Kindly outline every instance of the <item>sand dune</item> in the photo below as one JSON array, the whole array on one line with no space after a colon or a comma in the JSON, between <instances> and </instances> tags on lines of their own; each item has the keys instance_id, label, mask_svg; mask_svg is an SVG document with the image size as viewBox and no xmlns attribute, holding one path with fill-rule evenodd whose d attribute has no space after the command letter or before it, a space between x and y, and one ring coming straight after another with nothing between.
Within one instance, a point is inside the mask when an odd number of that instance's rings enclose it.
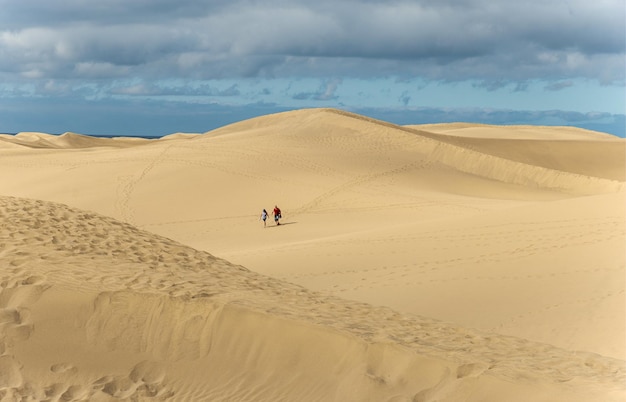
<instances>
[{"instance_id":1,"label":"sand dune","mask_svg":"<svg viewBox=\"0 0 626 402\"><path fill-rule=\"evenodd\" d=\"M69 401L126 399L225 400L399 400L457 400L471 394L481 400L543 400L590 400L599 397L609 400L620 397L625 376L623 362L589 353L573 352L526 340L481 332L322 294L250 271L210 255L106 217L47 202L0 197L0 213L12 226L2 226L4 271L1 279L0 308L3 329L0 385L4 398Z\"/></svg>"},{"instance_id":2,"label":"sand dune","mask_svg":"<svg viewBox=\"0 0 626 402\"><path fill-rule=\"evenodd\" d=\"M610 134L569 126L544 126L522 125L506 125L502 126L473 123L442 123L432 124L410 125L404 127L457 137L472 138L509 139L515 140L526 139L540 140L544 141L549 140L572 140L615 141L619 139Z\"/></svg>"},{"instance_id":3,"label":"sand dune","mask_svg":"<svg viewBox=\"0 0 626 402\"><path fill-rule=\"evenodd\" d=\"M450 131L443 130L436 124L434 128L429 129L437 129L436 133L446 133L445 137L437 134L433 138L486 154L550 169L620 181L625 181L626 169L624 162L624 141L614 136L575 128L556 128L517 126L510 127L478 126L470 126ZM485 136L477 137L481 133Z\"/></svg>"},{"instance_id":4,"label":"sand dune","mask_svg":"<svg viewBox=\"0 0 626 402\"><path fill-rule=\"evenodd\" d=\"M0 343L0 397L28 396L36 400L111 400L115 397L144 400L412 400L417 401L496 400L619 400L624 397L626 310L624 279L626 264L625 140L570 128L461 125L404 127L332 109L312 109L270 115L238 123L200 135L179 133L157 140L93 138L70 133L60 136L32 133L0 137L0 263L7 268L1 271L0 322L5 334ZM278 204L284 211L283 225L263 227L259 213Z\"/></svg>"},{"instance_id":5,"label":"sand dune","mask_svg":"<svg viewBox=\"0 0 626 402\"><path fill-rule=\"evenodd\" d=\"M142 138L125 137L103 138L89 136L68 132L61 135L53 135L41 133L23 132L15 135L15 136L3 134L0 135L0 147L9 146L8 144L18 145L26 148L79 149L101 147L120 147L135 146L142 143L147 143L149 140Z\"/></svg>"}]
</instances>

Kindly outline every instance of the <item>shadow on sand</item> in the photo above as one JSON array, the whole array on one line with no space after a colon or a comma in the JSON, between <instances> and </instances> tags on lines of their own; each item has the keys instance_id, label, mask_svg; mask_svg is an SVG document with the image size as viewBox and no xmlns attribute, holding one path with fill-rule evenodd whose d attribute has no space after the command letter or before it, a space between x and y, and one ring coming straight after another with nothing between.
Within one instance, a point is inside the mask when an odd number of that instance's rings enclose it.
<instances>
[{"instance_id":1,"label":"shadow on sand","mask_svg":"<svg viewBox=\"0 0 626 402\"><path fill-rule=\"evenodd\" d=\"M280 223L280 225L270 224L265 227L266 228L276 228L287 225L296 224L299 222L286 222L284 223Z\"/></svg>"}]
</instances>

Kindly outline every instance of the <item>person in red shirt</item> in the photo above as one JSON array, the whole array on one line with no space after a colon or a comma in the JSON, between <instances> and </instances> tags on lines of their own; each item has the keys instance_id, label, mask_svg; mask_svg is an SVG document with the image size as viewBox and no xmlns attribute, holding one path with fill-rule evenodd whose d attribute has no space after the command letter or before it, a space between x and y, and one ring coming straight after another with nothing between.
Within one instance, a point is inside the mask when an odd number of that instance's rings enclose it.
<instances>
[{"instance_id":1,"label":"person in red shirt","mask_svg":"<svg viewBox=\"0 0 626 402\"><path fill-rule=\"evenodd\" d=\"M273 212L274 218L274 222L275 220L276 225L280 225L279 219L282 218L281 214L281 210L276 206L275 205Z\"/></svg>"}]
</instances>

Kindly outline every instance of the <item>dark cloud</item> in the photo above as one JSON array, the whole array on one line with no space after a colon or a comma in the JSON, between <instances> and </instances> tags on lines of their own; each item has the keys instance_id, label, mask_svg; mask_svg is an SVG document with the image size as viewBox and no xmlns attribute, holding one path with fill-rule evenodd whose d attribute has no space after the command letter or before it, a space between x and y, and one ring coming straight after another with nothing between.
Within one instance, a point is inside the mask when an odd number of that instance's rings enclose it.
<instances>
[{"instance_id":1,"label":"dark cloud","mask_svg":"<svg viewBox=\"0 0 626 402\"><path fill-rule=\"evenodd\" d=\"M104 2L88 2L80 0L0 0L0 71L16 78L76 78L132 76L146 76L158 79L189 77L199 78L301 76L419 76L432 79L463 80L467 79L513 81L552 77L555 81L581 76L608 82L624 82L624 4L623 0L550 2L535 0L522 2L510 0L418 1L348 0L340 2L325 0L316 1L180 0L112 0Z\"/></svg>"},{"instance_id":2,"label":"dark cloud","mask_svg":"<svg viewBox=\"0 0 626 402\"><path fill-rule=\"evenodd\" d=\"M400 97L399 100L404 106L407 106L411 99L411 97L406 90Z\"/></svg>"},{"instance_id":3,"label":"dark cloud","mask_svg":"<svg viewBox=\"0 0 626 402\"><path fill-rule=\"evenodd\" d=\"M121 85L113 87L106 92L111 95L136 96L150 97L153 96L170 96L193 97L197 96L204 97L231 97L241 95L238 85L234 84L222 89L210 85L188 86L168 86L139 83L140 84Z\"/></svg>"},{"instance_id":4,"label":"dark cloud","mask_svg":"<svg viewBox=\"0 0 626 402\"><path fill-rule=\"evenodd\" d=\"M507 80L483 80L483 81L475 83L472 86L475 88L481 88L491 92L501 89L511 84L511 81Z\"/></svg>"},{"instance_id":5,"label":"dark cloud","mask_svg":"<svg viewBox=\"0 0 626 402\"><path fill-rule=\"evenodd\" d=\"M547 85L544 88L549 91L558 91L567 88L571 87L575 84L571 81L561 81L557 82L554 82Z\"/></svg>"},{"instance_id":6,"label":"dark cloud","mask_svg":"<svg viewBox=\"0 0 626 402\"><path fill-rule=\"evenodd\" d=\"M317 91L313 92L300 92L292 95L292 99L297 100L306 100L325 101L339 98L335 94L338 87L341 83L341 79L332 79L326 81L322 83Z\"/></svg>"},{"instance_id":7,"label":"dark cloud","mask_svg":"<svg viewBox=\"0 0 626 402\"><path fill-rule=\"evenodd\" d=\"M96 26L141 23L165 23L174 19L195 18L205 15L211 12L219 12L223 5L229 2L210 0L110 0L99 2L79 0L59 0L55 1L37 0L0 0L0 7L3 11L0 15L0 25L10 30L32 27L45 26L57 27L63 25L79 23L88 23Z\"/></svg>"},{"instance_id":8,"label":"dark cloud","mask_svg":"<svg viewBox=\"0 0 626 402\"><path fill-rule=\"evenodd\" d=\"M311 92L301 92L294 94L292 97L292 99L297 100L307 100L312 99L312 98L315 94Z\"/></svg>"}]
</instances>

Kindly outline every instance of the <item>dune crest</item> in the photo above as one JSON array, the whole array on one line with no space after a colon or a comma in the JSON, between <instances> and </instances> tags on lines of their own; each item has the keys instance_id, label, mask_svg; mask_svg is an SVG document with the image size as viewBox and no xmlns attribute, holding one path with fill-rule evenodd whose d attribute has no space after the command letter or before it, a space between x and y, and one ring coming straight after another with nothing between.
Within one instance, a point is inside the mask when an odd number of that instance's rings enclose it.
<instances>
[{"instance_id":1,"label":"dune crest","mask_svg":"<svg viewBox=\"0 0 626 402\"><path fill-rule=\"evenodd\" d=\"M320 136L322 131L332 132L334 138L328 142L341 146L348 138L358 146L368 146L370 152L384 150L390 145L405 146L414 151L417 157L422 156L425 164L439 163L462 172L515 185L530 186L580 195L620 191L624 186L626 167L624 160L626 141L613 137L612 141L597 142L591 141L580 141L559 150L568 152L560 156L558 163L554 163L554 154L545 151L547 138L535 141L527 140L525 144L510 144L511 140L499 142L493 140L480 142L469 139L457 139L390 123L336 109L314 109L280 113L252 119L209 132L210 137L235 133L239 136L247 132L256 135L273 131L278 132L287 137L297 136L308 143L300 135ZM523 153L511 153L512 148L525 146ZM585 164L585 155L589 162Z\"/></svg>"},{"instance_id":2,"label":"dune crest","mask_svg":"<svg viewBox=\"0 0 626 402\"><path fill-rule=\"evenodd\" d=\"M499 400L513 391L527 398L551 396L552 400L617 400L624 396L625 363L589 353L569 351L522 339L485 333L382 308L323 295L289 283L260 275L215 257L107 217L43 201L0 197L0 215L13 226L2 226L2 258L8 266L1 279L0 303L3 328L0 389L4 396L43 399L44 395L70 401L105 397L173 400L200 399L268 400L285 399L364 400L453 400L468 393L482 396L483 400ZM109 362L94 366L93 361Z\"/></svg>"}]
</instances>

